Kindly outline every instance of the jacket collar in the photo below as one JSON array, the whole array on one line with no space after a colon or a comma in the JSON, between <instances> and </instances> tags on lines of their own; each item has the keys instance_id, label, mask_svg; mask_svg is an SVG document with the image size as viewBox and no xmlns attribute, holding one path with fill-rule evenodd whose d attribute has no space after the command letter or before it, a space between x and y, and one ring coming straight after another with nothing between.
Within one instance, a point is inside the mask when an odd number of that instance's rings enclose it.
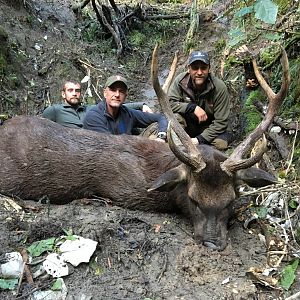
<instances>
[{"instance_id":1,"label":"jacket collar","mask_svg":"<svg viewBox=\"0 0 300 300\"><path fill-rule=\"evenodd\" d=\"M67 103L63 103L63 107L66 108L71 108L77 111L81 110L85 110L85 105L79 104L81 105L78 105L75 109L75 107Z\"/></svg>"}]
</instances>

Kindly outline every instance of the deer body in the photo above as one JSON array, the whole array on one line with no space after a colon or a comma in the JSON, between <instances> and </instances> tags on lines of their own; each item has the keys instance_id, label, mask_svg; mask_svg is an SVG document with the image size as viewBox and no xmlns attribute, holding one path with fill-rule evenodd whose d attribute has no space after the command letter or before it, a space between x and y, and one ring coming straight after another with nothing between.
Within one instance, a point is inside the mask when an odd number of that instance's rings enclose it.
<instances>
[{"instance_id":1,"label":"deer body","mask_svg":"<svg viewBox=\"0 0 300 300\"><path fill-rule=\"evenodd\" d=\"M226 245L227 220L231 212L231 204L236 199L237 175L233 179L221 169L220 163L227 158L224 154L206 145L198 146L208 166L199 174L191 171L189 167L178 160L174 155L167 144L135 136L120 136L101 134L90 131L66 128L48 120L36 117L23 117L11 118L0 127L0 157L1 161L0 176L0 193L19 197L25 199L39 200L46 195L53 203L66 203L78 198L98 196L109 199L113 204L132 209L166 212L180 210L191 219L194 226L195 238L198 242L215 245L222 250ZM253 171L250 167L248 175Z\"/></svg>"}]
</instances>

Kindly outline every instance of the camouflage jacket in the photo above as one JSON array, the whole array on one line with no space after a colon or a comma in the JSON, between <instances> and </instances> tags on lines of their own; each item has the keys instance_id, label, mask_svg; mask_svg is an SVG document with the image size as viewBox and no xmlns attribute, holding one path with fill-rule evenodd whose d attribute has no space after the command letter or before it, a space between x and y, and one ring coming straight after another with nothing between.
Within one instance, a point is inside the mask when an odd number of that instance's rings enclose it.
<instances>
[{"instance_id":1,"label":"camouflage jacket","mask_svg":"<svg viewBox=\"0 0 300 300\"><path fill-rule=\"evenodd\" d=\"M189 113L194 115L195 123L197 122L197 118L193 113L196 107L199 106L204 109L208 117L208 120L198 125L204 129L200 131L203 138L210 143L219 135L225 132L228 126L228 121L230 110L230 102L227 88L224 82L216 77L210 74L207 80L206 86L204 90L197 94L193 91L191 79L189 73L183 72L176 77L169 90L170 103L174 113L180 113L185 119Z\"/></svg>"}]
</instances>

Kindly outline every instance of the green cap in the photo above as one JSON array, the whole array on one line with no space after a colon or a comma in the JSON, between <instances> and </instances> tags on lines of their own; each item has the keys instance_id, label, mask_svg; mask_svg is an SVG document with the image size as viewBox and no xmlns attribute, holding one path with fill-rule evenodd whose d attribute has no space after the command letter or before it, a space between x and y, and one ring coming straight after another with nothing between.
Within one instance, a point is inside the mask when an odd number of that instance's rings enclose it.
<instances>
[{"instance_id":1,"label":"green cap","mask_svg":"<svg viewBox=\"0 0 300 300\"><path fill-rule=\"evenodd\" d=\"M112 85L116 82L122 82L126 87L126 89L128 89L127 80L123 77L119 75L113 75L115 76L110 76L107 80L105 84L105 87L110 87Z\"/></svg>"}]
</instances>

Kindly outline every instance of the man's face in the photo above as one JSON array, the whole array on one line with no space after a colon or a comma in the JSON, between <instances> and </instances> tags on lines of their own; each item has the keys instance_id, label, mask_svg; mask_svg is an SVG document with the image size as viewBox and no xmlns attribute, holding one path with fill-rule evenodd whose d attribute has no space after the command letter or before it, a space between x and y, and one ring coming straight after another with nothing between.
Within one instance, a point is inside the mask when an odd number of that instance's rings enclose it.
<instances>
[{"instance_id":1,"label":"man's face","mask_svg":"<svg viewBox=\"0 0 300 300\"><path fill-rule=\"evenodd\" d=\"M201 61L196 61L189 65L188 69L193 83L193 86L197 89L201 89L203 86L209 74L210 66Z\"/></svg>"},{"instance_id":2,"label":"man's face","mask_svg":"<svg viewBox=\"0 0 300 300\"><path fill-rule=\"evenodd\" d=\"M110 86L111 87L106 87L104 90L104 96L106 100L107 105L111 107L119 107L125 102L127 95L127 89L123 82L116 82L115 83Z\"/></svg>"},{"instance_id":3,"label":"man's face","mask_svg":"<svg viewBox=\"0 0 300 300\"><path fill-rule=\"evenodd\" d=\"M80 104L81 87L80 84L76 84L71 82L67 82L64 86L64 90L62 92L62 97L64 98L65 102L72 106L76 106Z\"/></svg>"}]
</instances>

